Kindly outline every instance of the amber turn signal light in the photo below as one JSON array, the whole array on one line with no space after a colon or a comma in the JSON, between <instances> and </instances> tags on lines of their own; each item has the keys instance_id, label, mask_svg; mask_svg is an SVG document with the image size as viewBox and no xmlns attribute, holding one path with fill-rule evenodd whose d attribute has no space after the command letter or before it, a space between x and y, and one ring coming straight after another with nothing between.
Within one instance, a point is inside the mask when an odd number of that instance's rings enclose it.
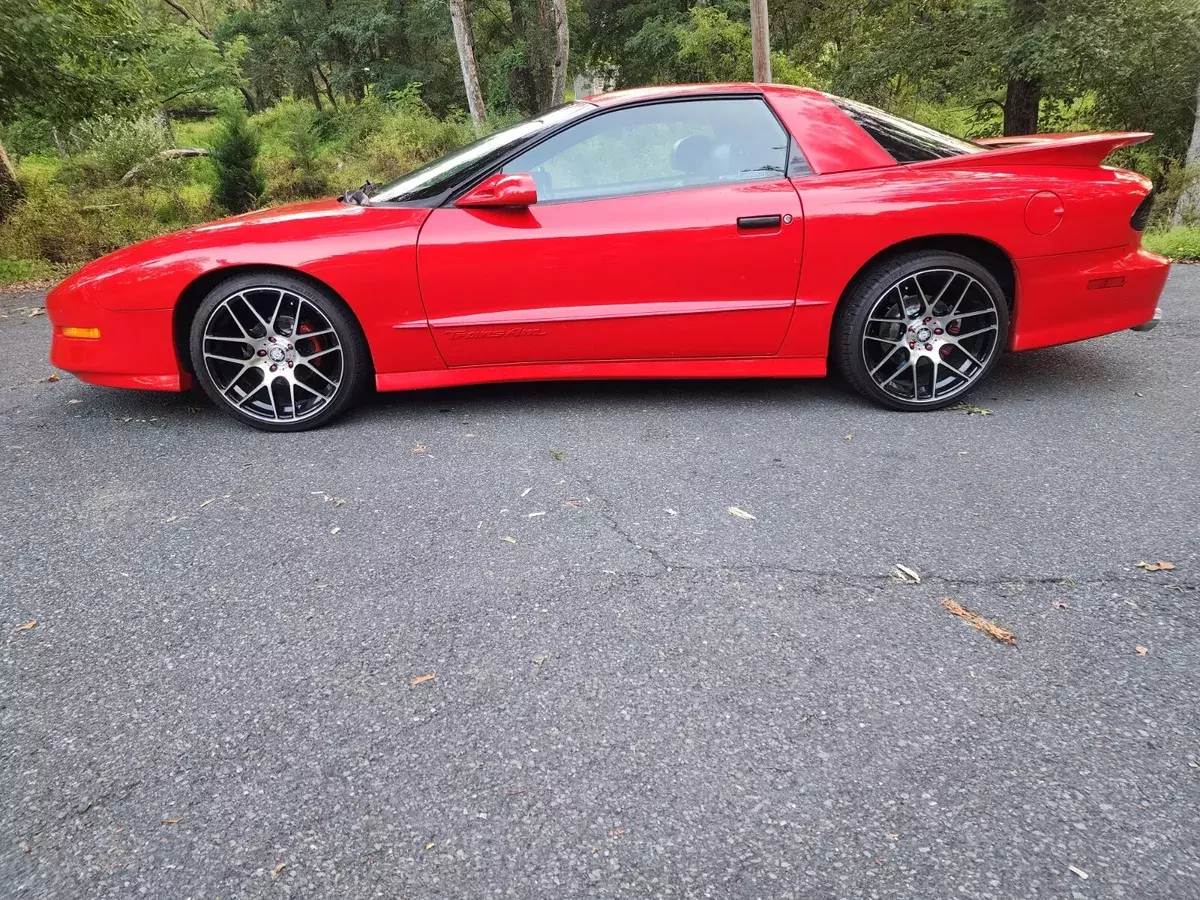
<instances>
[{"instance_id":1,"label":"amber turn signal light","mask_svg":"<svg viewBox=\"0 0 1200 900\"><path fill-rule=\"evenodd\" d=\"M61 330L61 334L65 337L71 338L96 340L100 338L100 329L96 327L86 327L64 326Z\"/></svg>"}]
</instances>

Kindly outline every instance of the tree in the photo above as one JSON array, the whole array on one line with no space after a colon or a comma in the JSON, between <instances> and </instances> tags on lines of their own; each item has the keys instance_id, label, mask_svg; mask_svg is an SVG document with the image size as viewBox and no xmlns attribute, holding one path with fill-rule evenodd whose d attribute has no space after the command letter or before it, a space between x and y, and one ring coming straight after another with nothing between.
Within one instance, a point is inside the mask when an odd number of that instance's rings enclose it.
<instances>
[{"instance_id":1,"label":"tree","mask_svg":"<svg viewBox=\"0 0 1200 900\"><path fill-rule=\"evenodd\" d=\"M1200 134L1200 84L1196 91L1196 110L1192 133L1187 152L1184 158L1184 165L1192 179L1181 195L1173 213L1173 221L1177 226L1200 217L1200 170Z\"/></svg>"},{"instance_id":2,"label":"tree","mask_svg":"<svg viewBox=\"0 0 1200 900\"><path fill-rule=\"evenodd\" d=\"M232 213L241 213L255 208L266 188L265 179L257 159L260 147L258 136L249 126L244 114L240 112L228 114L211 153L217 174L217 185L213 197L219 205Z\"/></svg>"},{"instance_id":3,"label":"tree","mask_svg":"<svg viewBox=\"0 0 1200 900\"><path fill-rule=\"evenodd\" d=\"M471 26L471 21L465 0L450 0L450 11L457 50L470 113L475 127L476 135L482 133L486 118L486 111L480 85Z\"/></svg>"},{"instance_id":4,"label":"tree","mask_svg":"<svg viewBox=\"0 0 1200 900\"><path fill-rule=\"evenodd\" d=\"M70 122L141 95L145 85L137 45L137 9L124 0L98 3L63 0L0 0L0 123L22 114ZM12 212L23 193L8 155L0 144L0 221Z\"/></svg>"}]
</instances>

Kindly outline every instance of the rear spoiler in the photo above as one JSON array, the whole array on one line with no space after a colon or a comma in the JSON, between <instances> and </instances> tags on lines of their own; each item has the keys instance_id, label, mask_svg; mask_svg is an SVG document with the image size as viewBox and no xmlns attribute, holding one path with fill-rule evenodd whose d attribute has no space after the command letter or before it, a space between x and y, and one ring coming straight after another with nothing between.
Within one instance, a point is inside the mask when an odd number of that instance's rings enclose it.
<instances>
[{"instance_id":1,"label":"rear spoiler","mask_svg":"<svg viewBox=\"0 0 1200 900\"><path fill-rule=\"evenodd\" d=\"M991 169L998 166L1031 165L1083 167L1099 166L1108 155L1118 148L1148 141L1153 135L1148 132L1129 132L1125 133L1097 133L1046 135L1032 135L985 139L976 142L988 148L988 152L966 154L911 164L922 168Z\"/></svg>"}]
</instances>

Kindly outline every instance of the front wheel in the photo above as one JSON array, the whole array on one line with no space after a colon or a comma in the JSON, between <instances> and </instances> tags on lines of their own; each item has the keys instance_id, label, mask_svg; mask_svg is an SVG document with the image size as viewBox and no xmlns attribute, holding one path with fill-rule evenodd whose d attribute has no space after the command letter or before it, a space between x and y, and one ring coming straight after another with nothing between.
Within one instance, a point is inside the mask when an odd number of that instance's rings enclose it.
<instances>
[{"instance_id":1,"label":"front wheel","mask_svg":"<svg viewBox=\"0 0 1200 900\"><path fill-rule=\"evenodd\" d=\"M888 260L859 281L837 316L834 350L841 373L858 392L884 406L907 411L939 409L953 403L978 385L994 366L1006 343L1010 315L1003 291L990 272L970 258L949 252L916 252Z\"/></svg>"},{"instance_id":2,"label":"front wheel","mask_svg":"<svg viewBox=\"0 0 1200 900\"><path fill-rule=\"evenodd\" d=\"M201 303L191 326L190 353L194 373L206 393L223 411L245 424L268 431L300 431L318 427L341 415L353 403L370 376L369 353L357 321L338 299L318 286L293 276L272 273L235 277L217 286Z\"/></svg>"}]
</instances>

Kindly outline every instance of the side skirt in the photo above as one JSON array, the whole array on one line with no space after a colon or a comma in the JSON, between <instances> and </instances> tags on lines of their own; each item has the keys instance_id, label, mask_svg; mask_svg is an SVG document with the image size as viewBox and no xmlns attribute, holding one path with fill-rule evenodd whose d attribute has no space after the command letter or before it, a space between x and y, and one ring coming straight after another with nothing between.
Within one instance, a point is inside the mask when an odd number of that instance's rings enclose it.
<instances>
[{"instance_id":1,"label":"side skirt","mask_svg":"<svg viewBox=\"0 0 1200 900\"><path fill-rule=\"evenodd\" d=\"M376 386L379 391L411 390L488 383L545 380L670 379L802 378L826 376L825 357L787 358L764 357L758 358L577 362L467 366L448 369L376 374Z\"/></svg>"}]
</instances>

